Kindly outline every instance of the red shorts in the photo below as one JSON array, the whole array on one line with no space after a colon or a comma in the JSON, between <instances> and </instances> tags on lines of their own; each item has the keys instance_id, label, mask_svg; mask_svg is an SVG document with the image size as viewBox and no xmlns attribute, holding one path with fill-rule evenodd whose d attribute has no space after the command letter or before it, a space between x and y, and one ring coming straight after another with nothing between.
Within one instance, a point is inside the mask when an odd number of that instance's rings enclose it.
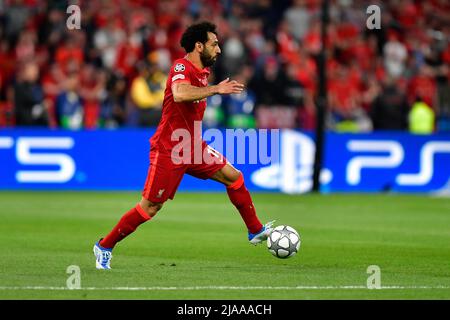
<instances>
[{"instance_id":1,"label":"red shorts","mask_svg":"<svg viewBox=\"0 0 450 320\"><path fill-rule=\"evenodd\" d=\"M217 151L209 146L203 140L202 145L202 153L204 156L194 162L192 158L190 163L178 163L171 158L171 153L166 151L155 148L151 148L150 153L150 163L147 177L142 194L143 197L154 203L160 203L164 202L168 199L173 199L179 185L185 173L204 180L208 179L215 173L224 167L227 163L226 158Z\"/></svg>"}]
</instances>

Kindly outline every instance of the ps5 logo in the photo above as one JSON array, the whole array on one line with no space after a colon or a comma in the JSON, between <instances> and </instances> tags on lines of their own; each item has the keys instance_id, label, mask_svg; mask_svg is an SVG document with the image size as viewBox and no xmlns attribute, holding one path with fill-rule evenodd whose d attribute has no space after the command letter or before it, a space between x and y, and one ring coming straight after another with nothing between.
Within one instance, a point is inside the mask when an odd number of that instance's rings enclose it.
<instances>
[{"instance_id":1,"label":"ps5 logo","mask_svg":"<svg viewBox=\"0 0 450 320\"><path fill-rule=\"evenodd\" d=\"M254 172L251 177L252 182L256 185L264 188L275 189L279 189L283 192L292 194L297 193L304 193L310 191L313 183L312 179L315 149L314 141L306 135L292 130L283 130L281 136L281 147L279 161L267 167L262 168ZM326 185L332 180L332 172L328 169L322 169L320 176L321 184Z\"/></svg>"},{"instance_id":2,"label":"ps5 logo","mask_svg":"<svg viewBox=\"0 0 450 320\"><path fill-rule=\"evenodd\" d=\"M364 169L370 169L395 168L400 166L404 160L404 148L399 142L391 140L350 140L347 145L349 151L356 152L372 153L376 155L366 156L354 156L348 163L346 173L346 179L348 184L354 186L359 185L361 181L361 171ZM395 180L397 185L402 186L424 186L430 183L434 174L434 155L441 153L450 153L450 142L440 141L428 141L422 147L420 152L419 167L419 172L415 173L401 173L396 176Z\"/></svg>"},{"instance_id":3,"label":"ps5 logo","mask_svg":"<svg viewBox=\"0 0 450 320\"><path fill-rule=\"evenodd\" d=\"M331 169L340 170L332 160L325 163L332 167L322 169L320 177L321 185L331 191L336 190L354 190L354 187L365 187L370 182L368 178L364 179L364 174L371 170L380 170L385 173L391 171L394 175L396 185L403 187L425 187L430 188L432 180L435 175L435 156L439 154L450 154L450 141L427 141L421 147L419 154L409 153L408 162L405 161L405 146L398 141L385 139L381 140L351 139L341 146L334 146L327 150L346 149L351 152L350 158L346 160L343 181L338 178L338 172L333 173ZM261 168L253 173L251 177L253 183L257 186L268 189L277 189L286 193L302 193L311 191L315 148L314 141L306 135L292 130L283 130L281 134L280 152L279 161L269 166ZM402 165L413 161L419 169L415 172L403 169ZM328 158L334 155L328 154ZM336 181L332 182L334 176ZM436 185L431 188L436 189Z\"/></svg>"},{"instance_id":4,"label":"ps5 logo","mask_svg":"<svg viewBox=\"0 0 450 320\"><path fill-rule=\"evenodd\" d=\"M17 182L22 183L65 183L72 179L76 170L76 166L72 157L64 153L59 153L39 151L39 149L47 151L52 150L69 150L73 148L74 144L74 140L70 137L19 137L16 141L11 137L0 137L0 149L9 149L13 148L15 143L15 155L18 163L25 166L57 166L58 170L17 170L15 177Z\"/></svg>"}]
</instances>

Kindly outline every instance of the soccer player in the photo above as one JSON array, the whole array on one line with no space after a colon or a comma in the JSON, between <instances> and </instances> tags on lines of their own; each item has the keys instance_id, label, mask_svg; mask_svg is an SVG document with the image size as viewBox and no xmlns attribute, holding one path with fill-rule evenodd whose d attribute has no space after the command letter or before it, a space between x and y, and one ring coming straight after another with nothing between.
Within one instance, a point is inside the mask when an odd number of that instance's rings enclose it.
<instances>
[{"instance_id":1,"label":"soccer player","mask_svg":"<svg viewBox=\"0 0 450 320\"><path fill-rule=\"evenodd\" d=\"M179 184L185 173L201 179L211 179L225 185L230 200L239 212L248 230L248 240L255 245L264 241L272 230L273 221L263 225L258 218L250 194L245 185L242 173L232 166L220 153L208 146L199 133L195 137L195 127L201 122L206 106L206 98L216 94L238 94L245 88L242 84L228 78L216 85L208 86L209 67L212 66L221 52L217 37L216 26L208 21L192 25L185 30L180 43L187 53L185 57L175 61L171 68L167 79L161 119L156 131L150 141L150 164L141 199L137 205L124 214L112 231L96 243L93 248L96 259L96 269L110 269L112 250L117 243L136 230L138 226L154 217L167 199L173 199ZM178 136L189 133L189 139L180 143Z\"/></svg>"}]
</instances>

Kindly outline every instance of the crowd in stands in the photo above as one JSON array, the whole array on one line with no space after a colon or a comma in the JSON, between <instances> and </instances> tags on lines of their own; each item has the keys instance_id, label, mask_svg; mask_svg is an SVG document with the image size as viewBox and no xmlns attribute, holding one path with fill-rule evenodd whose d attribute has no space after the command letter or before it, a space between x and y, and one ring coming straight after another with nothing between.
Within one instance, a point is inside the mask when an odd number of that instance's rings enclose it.
<instances>
[{"instance_id":1,"label":"crowd in stands","mask_svg":"<svg viewBox=\"0 0 450 320\"><path fill-rule=\"evenodd\" d=\"M209 20L217 24L222 54L213 68L210 83L217 83L228 76L246 84L246 90L240 95L209 97L203 125L215 127L297 128L310 131L315 128L318 87L318 57L321 50L321 0L128 0L69 1L53 0L0 0L0 127L33 126L74 129L118 128L128 126L155 126L160 116L166 77L172 61L185 55L178 42L186 26L196 21ZM330 2L330 18L325 45L327 82L327 129L339 131L364 132L375 130L408 130L419 133L450 131L450 2L446 0L394 0L390 1L334 0ZM370 4L380 7L381 29L369 29L366 24L369 14L365 11ZM67 20L72 14L66 10L72 3L80 7L80 28L68 29Z\"/></svg>"}]
</instances>

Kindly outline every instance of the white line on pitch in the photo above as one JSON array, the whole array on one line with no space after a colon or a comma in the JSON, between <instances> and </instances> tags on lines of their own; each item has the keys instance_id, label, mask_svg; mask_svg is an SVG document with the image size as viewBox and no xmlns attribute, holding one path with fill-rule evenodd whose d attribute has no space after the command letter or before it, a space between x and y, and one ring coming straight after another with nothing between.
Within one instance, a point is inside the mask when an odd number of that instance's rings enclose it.
<instances>
[{"instance_id":1,"label":"white line on pitch","mask_svg":"<svg viewBox=\"0 0 450 320\"><path fill-rule=\"evenodd\" d=\"M54 291L75 290L98 291L184 291L207 290L344 290L369 289L365 286L201 286L179 287L82 287L78 289L70 289L66 287L44 286L0 286L0 290L44 290ZM450 286L382 286L381 288L373 290L406 290L429 289L450 289Z\"/></svg>"}]
</instances>

